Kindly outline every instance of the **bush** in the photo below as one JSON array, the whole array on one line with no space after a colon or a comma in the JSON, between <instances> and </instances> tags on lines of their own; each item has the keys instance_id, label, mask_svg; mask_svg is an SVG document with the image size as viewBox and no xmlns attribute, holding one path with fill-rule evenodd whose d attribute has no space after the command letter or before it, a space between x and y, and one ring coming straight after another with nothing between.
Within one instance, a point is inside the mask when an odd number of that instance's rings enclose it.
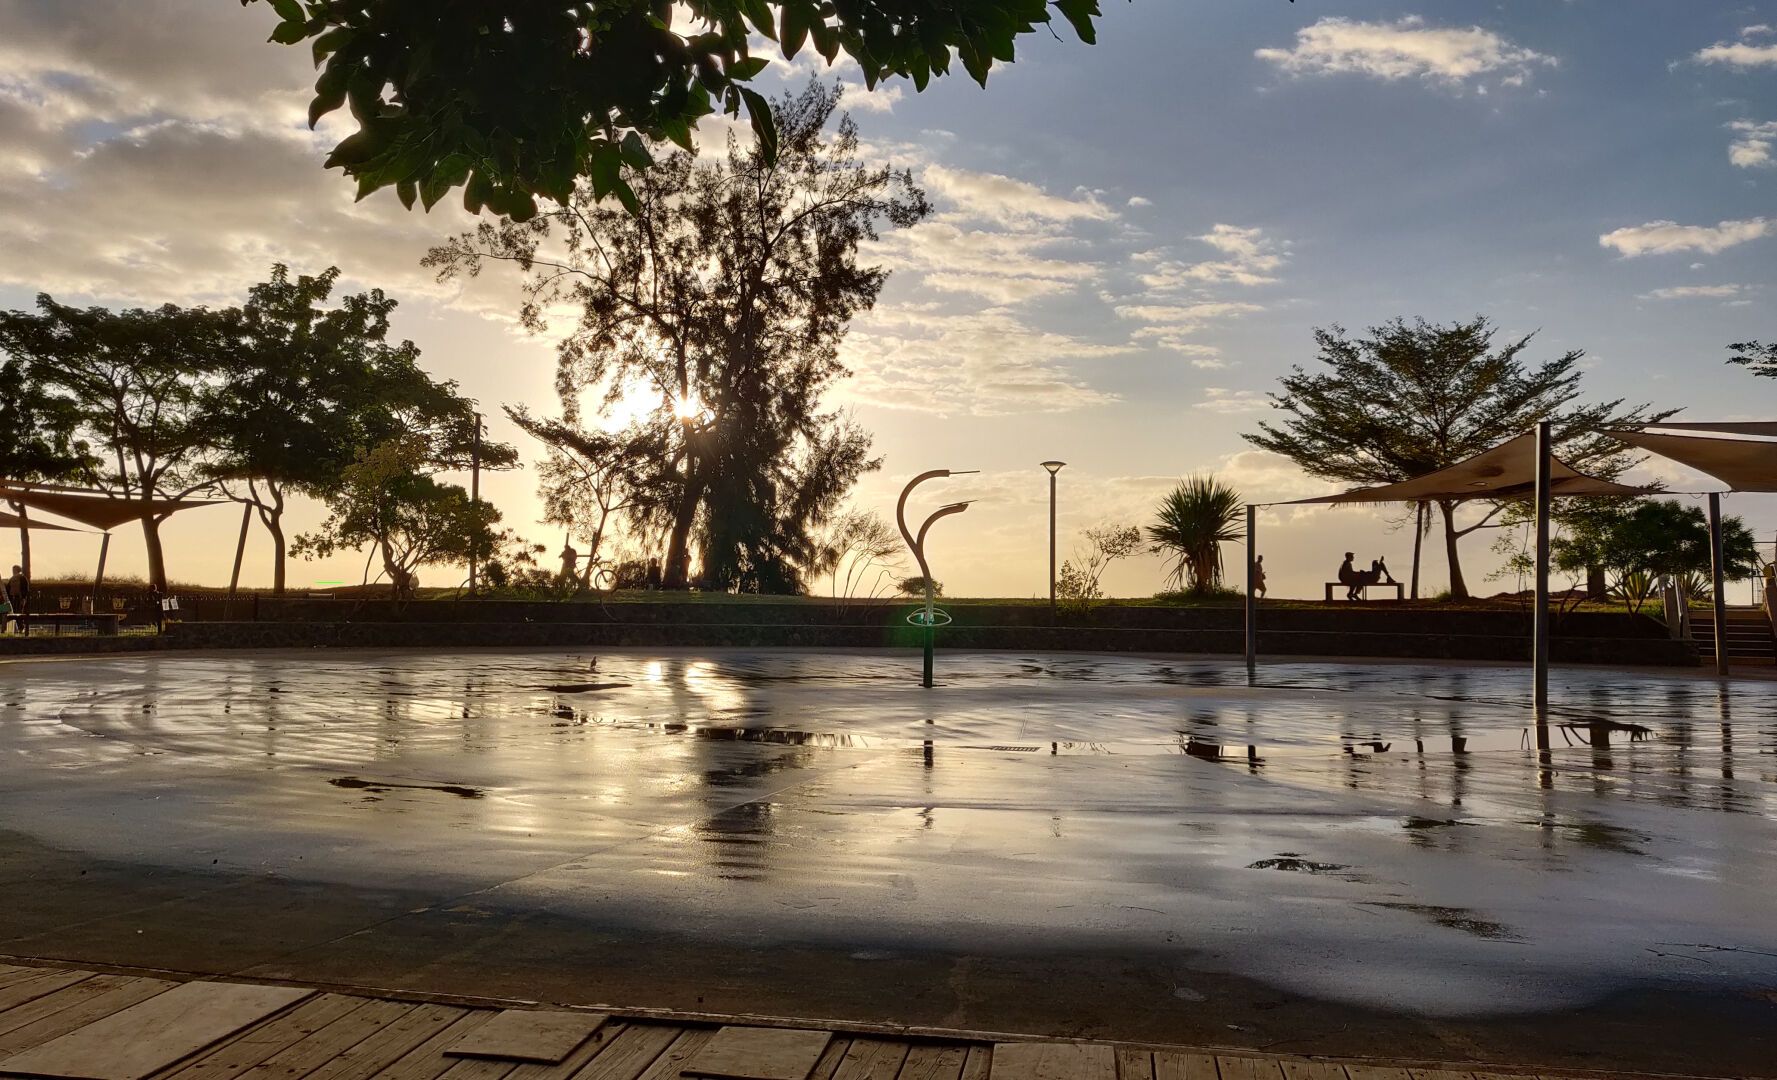
<instances>
[{"instance_id":1,"label":"bush","mask_svg":"<svg viewBox=\"0 0 1777 1080\"><path fill-rule=\"evenodd\" d=\"M901 580L898 585L898 592L904 596L923 598L926 587L926 577L917 575ZM932 583L934 596L943 596L943 588L941 582L934 580Z\"/></svg>"}]
</instances>

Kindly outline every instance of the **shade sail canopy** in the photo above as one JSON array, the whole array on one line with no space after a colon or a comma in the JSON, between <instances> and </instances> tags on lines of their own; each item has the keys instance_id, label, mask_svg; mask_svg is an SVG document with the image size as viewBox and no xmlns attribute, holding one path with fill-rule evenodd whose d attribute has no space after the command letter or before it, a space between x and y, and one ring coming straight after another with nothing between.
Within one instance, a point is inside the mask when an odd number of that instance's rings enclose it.
<instances>
[{"instance_id":1,"label":"shade sail canopy","mask_svg":"<svg viewBox=\"0 0 1777 1080\"><path fill-rule=\"evenodd\" d=\"M1770 437L1777 437L1777 421L1752 421L1748 422L1663 422L1653 426L1663 430L1674 430ZM1621 433L1609 432L1614 437L1618 437Z\"/></svg>"},{"instance_id":2,"label":"shade sail canopy","mask_svg":"<svg viewBox=\"0 0 1777 1080\"><path fill-rule=\"evenodd\" d=\"M1372 503L1528 498L1534 495L1536 468L1535 433L1527 433L1461 462L1411 480L1293 502L1289 505L1311 504ZM1658 489L1629 486L1580 473L1557 458L1551 457L1551 494L1557 497L1592 496L1633 496L1651 493Z\"/></svg>"},{"instance_id":3,"label":"shade sail canopy","mask_svg":"<svg viewBox=\"0 0 1777 1080\"><path fill-rule=\"evenodd\" d=\"M65 526L39 520L26 518L6 512L0 511L0 529L13 529L22 528L35 531L78 531Z\"/></svg>"},{"instance_id":4,"label":"shade sail canopy","mask_svg":"<svg viewBox=\"0 0 1777 1080\"><path fill-rule=\"evenodd\" d=\"M1732 490L1747 492L1777 492L1777 442L1773 442L1627 431L1612 431L1607 434L1623 442L1650 451L1698 470L1728 485ZM1777 435L1777 424L1747 424L1743 425L1724 425L1696 430L1725 430L1729 427L1772 427ZM1764 434L1757 431L1748 431L1744 434Z\"/></svg>"},{"instance_id":5,"label":"shade sail canopy","mask_svg":"<svg viewBox=\"0 0 1777 1080\"><path fill-rule=\"evenodd\" d=\"M202 500L136 499L110 498L101 493L85 493L73 490L18 486L0 484L0 498L5 500L81 523L90 527L107 531L119 525L149 517L158 517L186 508L212 504Z\"/></svg>"}]
</instances>

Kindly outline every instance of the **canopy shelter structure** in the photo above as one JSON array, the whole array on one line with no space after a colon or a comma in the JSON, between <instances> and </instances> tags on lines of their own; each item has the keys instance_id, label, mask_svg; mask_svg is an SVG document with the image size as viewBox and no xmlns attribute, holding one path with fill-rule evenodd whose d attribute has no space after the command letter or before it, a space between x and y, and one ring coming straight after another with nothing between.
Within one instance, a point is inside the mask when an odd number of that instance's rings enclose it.
<instances>
[{"instance_id":1,"label":"canopy shelter structure","mask_svg":"<svg viewBox=\"0 0 1777 1080\"><path fill-rule=\"evenodd\" d=\"M183 509L214 504L209 500L146 498L121 498L102 491L57 485L28 483L0 480L0 500L74 521L100 531L102 536L93 594L96 600L102 581L107 558L111 529L127 522L166 516Z\"/></svg>"},{"instance_id":2,"label":"canopy shelter structure","mask_svg":"<svg viewBox=\"0 0 1777 1080\"><path fill-rule=\"evenodd\" d=\"M1692 435L1679 435L1642 431L1609 431L1609 435L1615 439L1681 463L1721 481L1737 492L1777 492L1777 442ZM1714 425L1691 425L1661 424L1665 428L1777 437L1777 422Z\"/></svg>"},{"instance_id":3,"label":"canopy shelter structure","mask_svg":"<svg viewBox=\"0 0 1777 1080\"><path fill-rule=\"evenodd\" d=\"M1282 504L1287 505L1322 505L1527 499L1535 502L1535 564L1536 600L1533 621L1533 697L1540 749L1547 750L1547 687L1549 650L1548 583L1551 502L1554 497L1642 496L1659 489L1626 485L1583 473L1553 456L1551 423L1541 422L1536 429L1458 463L1414 479ZM1246 660L1249 666L1256 664L1256 586L1255 506L1247 506Z\"/></svg>"},{"instance_id":4,"label":"canopy shelter structure","mask_svg":"<svg viewBox=\"0 0 1777 1080\"><path fill-rule=\"evenodd\" d=\"M1687 466L1727 484L1730 492L1777 492L1777 441L1762 441L1777 438L1777 421L1730 421L1726 422L1661 422L1658 431L1608 431L1612 438ZM1708 511L1712 559L1713 617L1717 674L1729 674L1725 631L1724 558L1720 508L1722 492L1708 493ZM1753 436L1749 438L1720 438L1721 435Z\"/></svg>"}]
</instances>

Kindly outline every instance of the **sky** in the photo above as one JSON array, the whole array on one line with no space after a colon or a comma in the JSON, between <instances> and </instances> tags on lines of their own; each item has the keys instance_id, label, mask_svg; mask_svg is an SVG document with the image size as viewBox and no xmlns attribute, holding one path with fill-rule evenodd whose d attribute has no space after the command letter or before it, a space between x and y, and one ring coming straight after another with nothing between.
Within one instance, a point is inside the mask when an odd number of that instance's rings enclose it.
<instances>
[{"instance_id":1,"label":"sky","mask_svg":"<svg viewBox=\"0 0 1777 1080\"><path fill-rule=\"evenodd\" d=\"M1777 414L1777 385L1725 365L1728 342L1777 337L1777 1L1675 4L1666 0L1509 0L1499 3L1303 0L1106 0L1097 46L1035 33L982 89L961 76L864 92L855 67L779 61L759 81L769 91L837 77L871 157L914 169L937 212L864 253L893 273L875 309L855 320L842 352L853 373L833 396L873 432L885 466L859 483L855 504L891 515L900 485L927 468L981 471L930 486L933 501L978 500L933 530L932 569L950 595L1037 596L1047 592L1048 459L1066 460L1058 485L1062 557L1090 525L1147 522L1159 497L1184 474L1213 472L1255 503L1277 503L1333 490L1245 441L1291 366L1314 364L1313 329L1337 324L1357 332L1398 316L1444 322L1485 313L1507 337L1537 332L1526 357L1535 363L1583 348L1586 397L1685 408L1684 419L1768 419ZM277 260L308 274L338 264L344 291L380 287L401 302L394 329L420 346L425 367L482 403L492 430L534 463L540 451L499 416L500 405L553 408L554 341L519 327L517 277L491 270L475 281L440 284L418 264L426 250L474 222L450 199L427 214L403 210L389 190L354 204L352 185L320 163L347 127L331 118L311 133L304 116L314 75L304 50L265 43L275 17L267 5L208 0L0 0L0 308L27 308L39 291L78 304L238 303ZM1386 512L1269 507L1258 525L1273 595L1317 596L1345 550L1386 558L1403 577L1414 541ZM222 507L188 511L164 528L172 578L225 583L240 515ZM507 524L557 550L559 529L541 524L533 470L483 477ZM37 534L37 574L91 570L98 537ZM1149 555L1112 566L1103 583L1112 595L1148 595L1162 586L1163 563ZM1518 586L1483 579L1497 561L1483 533L1464 541L1464 571L1476 592ZM292 565L292 584L359 579L360 557ZM1749 494L1726 502L1765 538L1777 531L1777 499ZM1636 474L1689 492L1719 485L1658 461ZM142 543L126 529L111 546L113 571L143 573ZM242 580L270 583L270 540L254 531ZM1448 580L1438 536L1430 539L1421 572L1427 593ZM289 515L295 532L314 527L323 510L303 503ZM461 572L433 567L422 583L455 585ZM715 122L699 138L719 148L725 128Z\"/></svg>"}]
</instances>

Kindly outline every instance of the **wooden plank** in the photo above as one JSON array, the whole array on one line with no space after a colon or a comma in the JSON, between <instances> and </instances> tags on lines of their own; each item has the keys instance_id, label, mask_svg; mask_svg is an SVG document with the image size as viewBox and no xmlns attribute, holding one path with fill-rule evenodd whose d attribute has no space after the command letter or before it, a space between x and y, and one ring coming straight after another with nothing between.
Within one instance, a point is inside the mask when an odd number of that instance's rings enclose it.
<instances>
[{"instance_id":1,"label":"wooden plank","mask_svg":"<svg viewBox=\"0 0 1777 1080\"><path fill-rule=\"evenodd\" d=\"M1344 1067L1328 1062L1292 1060L1284 1059L1280 1063L1287 1080L1347 1080Z\"/></svg>"},{"instance_id":2,"label":"wooden plank","mask_svg":"<svg viewBox=\"0 0 1777 1080\"><path fill-rule=\"evenodd\" d=\"M443 1051L460 1039L462 1034L491 1020L494 1012L490 1010L474 1010L437 1035L429 1039L380 1073L379 1080L434 1080L462 1059L444 1057Z\"/></svg>"},{"instance_id":3,"label":"wooden plank","mask_svg":"<svg viewBox=\"0 0 1777 1080\"><path fill-rule=\"evenodd\" d=\"M1119 1046L1116 1050L1116 1059L1118 1080L1154 1080L1153 1053L1139 1049Z\"/></svg>"},{"instance_id":4,"label":"wooden plank","mask_svg":"<svg viewBox=\"0 0 1777 1080\"><path fill-rule=\"evenodd\" d=\"M1218 1055L1216 1061L1221 1080L1284 1080L1280 1064L1275 1058L1246 1056Z\"/></svg>"},{"instance_id":5,"label":"wooden plank","mask_svg":"<svg viewBox=\"0 0 1777 1080\"><path fill-rule=\"evenodd\" d=\"M467 1009L445 1005L421 1005L378 1030L307 1075L306 1080L366 1080L467 1015Z\"/></svg>"},{"instance_id":6,"label":"wooden plank","mask_svg":"<svg viewBox=\"0 0 1777 1080\"><path fill-rule=\"evenodd\" d=\"M16 1053L42 1044L167 991L180 984L171 981L146 978L120 978L109 989L35 1020L20 1025L0 1035L0 1054ZM6 1018L16 1017L29 1012L33 1006L49 1002L61 995L53 995L10 1012ZM72 993L98 982L96 978L62 992Z\"/></svg>"},{"instance_id":7,"label":"wooden plank","mask_svg":"<svg viewBox=\"0 0 1777 1080\"><path fill-rule=\"evenodd\" d=\"M127 982L127 976L98 975L79 982L15 1007L0 1015L0 1035L8 1034L14 1030L30 1025L64 1010L78 1006L112 991Z\"/></svg>"},{"instance_id":8,"label":"wooden plank","mask_svg":"<svg viewBox=\"0 0 1777 1080\"><path fill-rule=\"evenodd\" d=\"M234 1080L249 1069L308 1037L362 1004L362 998L324 992L301 1003L293 1009L270 1020L245 1030L194 1060L179 1066L171 1074L163 1074L164 1080Z\"/></svg>"},{"instance_id":9,"label":"wooden plank","mask_svg":"<svg viewBox=\"0 0 1777 1080\"><path fill-rule=\"evenodd\" d=\"M241 1074L243 1080L286 1080L304 1076L368 1038L387 1025L395 1023L413 1011L415 1006L405 1003L385 1000L357 998L358 1006L311 1034L279 1051Z\"/></svg>"},{"instance_id":10,"label":"wooden plank","mask_svg":"<svg viewBox=\"0 0 1777 1080\"><path fill-rule=\"evenodd\" d=\"M78 983L93 976L93 972L74 970L46 972L0 989L0 1013Z\"/></svg>"},{"instance_id":11,"label":"wooden plank","mask_svg":"<svg viewBox=\"0 0 1777 1080\"><path fill-rule=\"evenodd\" d=\"M445 1057L445 1062L453 1062L442 1075L441 1080L505 1080L517 1066L515 1062L492 1059L460 1058Z\"/></svg>"},{"instance_id":12,"label":"wooden plank","mask_svg":"<svg viewBox=\"0 0 1777 1080\"><path fill-rule=\"evenodd\" d=\"M587 1065L574 1074L574 1080L634 1080L650 1067L676 1039L681 1029L671 1025L638 1023L628 1025L597 1054Z\"/></svg>"},{"instance_id":13,"label":"wooden plank","mask_svg":"<svg viewBox=\"0 0 1777 1080\"><path fill-rule=\"evenodd\" d=\"M1219 1080L1217 1067L1214 1057L1205 1054L1156 1051L1154 1055L1155 1080Z\"/></svg>"},{"instance_id":14,"label":"wooden plank","mask_svg":"<svg viewBox=\"0 0 1777 1080\"><path fill-rule=\"evenodd\" d=\"M1439 1069L1409 1069L1412 1080L1475 1080L1470 1072Z\"/></svg>"},{"instance_id":15,"label":"wooden plank","mask_svg":"<svg viewBox=\"0 0 1777 1080\"><path fill-rule=\"evenodd\" d=\"M1405 1069L1389 1067L1347 1064L1346 1070L1350 1080L1411 1080L1410 1074Z\"/></svg>"},{"instance_id":16,"label":"wooden plank","mask_svg":"<svg viewBox=\"0 0 1777 1080\"><path fill-rule=\"evenodd\" d=\"M521 1064L508 1075L507 1080L569 1080L582 1070L610 1044L626 1026L619 1023L608 1022L558 1064L532 1063Z\"/></svg>"},{"instance_id":17,"label":"wooden plank","mask_svg":"<svg viewBox=\"0 0 1777 1080\"><path fill-rule=\"evenodd\" d=\"M968 1049L968 1055L962 1073L961 1080L989 1080L991 1068L992 1048L984 1044L971 1044Z\"/></svg>"},{"instance_id":18,"label":"wooden plank","mask_svg":"<svg viewBox=\"0 0 1777 1080\"><path fill-rule=\"evenodd\" d=\"M684 1064L699 1051L715 1034L715 1030L706 1028L683 1029L675 1039L637 1080L679 1080ZM817 1062L816 1073L818 1077L820 1066Z\"/></svg>"},{"instance_id":19,"label":"wooden plank","mask_svg":"<svg viewBox=\"0 0 1777 1080\"><path fill-rule=\"evenodd\" d=\"M800 1029L724 1026L682 1069L685 1075L713 1077L723 1080L807 1080L831 1038L830 1032Z\"/></svg>"},{"instance_id":20,"label":"wooden plank","mask_svg":"<svg viewBox=\"0 0 1777 1080\"><path fill-rule=\"evenodd\" d=\"M850 1038L835 1035L821 1055L810 1075L809 1080L832 1080L850 1047Z\"/></svg>"},{"instance_id":21,"label":"wooden plank","mask_svg":"<svg viewBox=\"0 0 1777 1080\"><path fill-rule=\"evenodd\" d=\"M990 1080L1116 1080L1116 1062L1113 1047L1104 1044L1019 1042L994 1044Z\"/></svg>"},{"instance_id":22,"label":"wooden plank","mask_svg":"<svg viewBox=\"0 0 1777 1080\"><path fill-rule=\"evenodd\" d=\"M0 1059L0 1072L97 1080L140 1080L312 995L310 990L213 982L189 982L28 1051Z\"/></svg>"},{"instance_id":23,"label":"wooden plank","mask_svg":"<svg viewBox=\"0 0 1777 1080\"><path fill-rule=\"evenodd\" d=\"M59 973L66 969L54 969L8 965L0 965L0 987L4 987L48 974Z\"/></svg>"},{"instance_id":24,"label":"wooden plank","mask_svg":"<svg viewBox=\"0 0 1777 1080\"><path fill-rule=\"evenodd\" d=\"M899 1075L899 1080L959 1080L967 1057L967 1044L916 1044L909 1049ZM1149 1075L1136 1080L1152 1080Z\"/></svg>"},{"instance_id":25,"label":"wooden plank","mask_svg":"<svg viewBox=\"0 0 1777 1080\"><path fill-rule=\"evenodd\" d=\"M852 1040L835 1073L834 1080L895 1080L911 1050L909 1044L894 1040L860 1037Z\"/></svg>"},{"instance_id":26,"label":"wooden plank","mask_svg":"<svg viewBox=\"0 0 1777 1080\"><path fill-rule=\"evenodd\" d=\"M548 1063L560 1062L592 1036L608 1019L605 1014L559 1010L531 1010L507 1009L465 1036L460 1042L446 1051L447 1056L475 1057Z\"/></svg>"}]
</instances>

